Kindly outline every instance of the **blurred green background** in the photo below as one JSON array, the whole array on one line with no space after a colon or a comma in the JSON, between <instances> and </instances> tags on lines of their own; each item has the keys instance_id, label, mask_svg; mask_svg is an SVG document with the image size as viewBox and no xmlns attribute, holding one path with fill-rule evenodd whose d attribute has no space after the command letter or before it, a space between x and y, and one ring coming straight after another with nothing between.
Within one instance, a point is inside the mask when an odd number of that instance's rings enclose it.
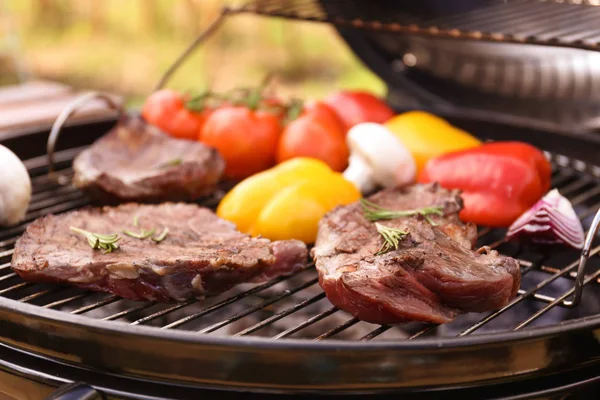
<instances>
[{"instance_id":1,"label":"blurred green background","mask_svg":"<svg viewBox=\"0 0 600 400\"><path fill-rule=\"evenodd\" d=\"M32 77L65 82L77 88L105 90L124 95L130 107L139 105L177 55L218 15L222 5L241 2L222 0L0 0L0 52L15 55ZM365 88L383 95L384 87L381 81L359 62L330 26L314 23L300 22L250 15L234 15L229 18L204 45L186 62L169 83L169 87L185 90L202 89L208 87L218 90L255 84L269 72L275 75L274 86L283 94L313 98L320 97L337 88ZM5 60L0 65L2 83L8 83L15 77L11 72L12 64Z\"/></svg>"}]
</instances>

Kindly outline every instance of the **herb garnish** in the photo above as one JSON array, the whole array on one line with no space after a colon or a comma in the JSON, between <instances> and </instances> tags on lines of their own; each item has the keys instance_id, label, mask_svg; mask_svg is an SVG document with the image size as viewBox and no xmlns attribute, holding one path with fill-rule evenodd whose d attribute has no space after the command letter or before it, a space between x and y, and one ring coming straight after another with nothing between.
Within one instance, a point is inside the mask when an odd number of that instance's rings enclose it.
<instances>
[{"instance_id":1,"label":"herb garnish","mask_svg":"<svg viewBox=\"0 0 600 400\"><path fill-rule=\"evenodd\" d=\"M183 159L181 158L176 158L171 160L170 160L158 165L157 168L159 169L163 169L169 167L181 165L183 163Z\"/></svg>"},{"instance_id":2,"label":"herb garnish","mask_svg":"<svg viewBox=\"0 0 600 400\"><path fill-rule=\"evenodd\" d=\"M386 209L363 198L364 199L360 199L365 218L371 221L386 220L417 215L421 215L433 226L438 226L428 215L443 215L443 206L426 207L412 210L392 210Z\"/></svg>"},{"instance_id":3,"label":"herb garnish","mask_svg":"<svg viewBox=\"0 0 600 400\"><path fill-rule=\"evenodd\" d=\"M147 231L143 229L138 233L130 231L131 230L123 230L123 234L124 233L129 236L132 237L139 239L145 239L151 236L155 233L155 229L154 228L148 231Z\"/></svg>"},{"instance_id":4,"label":"herb garnish","mask_svg":"<svg viewBox=\"0 0 600 400\"><path fill-rule=\"evenodd\" d=\"M152 237L151 240L156 241L154 242L159 243L165 239L169 231L169 229L167 228L165 228L162 233L158 236L156 237Z\"/></svg>"},{"instance_id":5,"label":"herb garnish","mask_svg":"<svg viewBox=\"0 0 600 400\"><path fill-rule=\"evenodd\" d=\"M109 253L119 248L118 244L116 242L121 239L118 234L108 234L108 235L89 232L79 228L74 227L70 227L70 231L84 235L87 239L88 243L93 250L102 249L104 250L104 253Z\"/></svg>"},{"instance_id":6,"label":"herb garnish","mask_svg":"<svg viewBox=\"0 0 600 400\"><path fill-rule=\"evenodd\" d=\"M152 236L156 231L156 227L149 230L146 230L142 228L138 234L138 232L134 232L130 230L123 230L123 233L129 236L142 240L146 239ZM168 233L168 228L165 228L161 234L157 237L150 238L157 243L159 243L164 240ZM139 227L139 215L136 214L133 218L133 224L135 227Z\"/></svg>"},{"instance_id":7,"label":"herb garnish","mask_svg":"<svg viewBox=\"0 0 600 400\"><path fill-rule=\"evenodd\" d=\"M408 233L407 231L403 231L399 229L388 227L378 223L375 223L377 230L383 238L384 242L377 253L374 255L380 255L384 254L393 249L396 250L398 249L399 241L403 239Z\"/></svg>"}]
</instances>

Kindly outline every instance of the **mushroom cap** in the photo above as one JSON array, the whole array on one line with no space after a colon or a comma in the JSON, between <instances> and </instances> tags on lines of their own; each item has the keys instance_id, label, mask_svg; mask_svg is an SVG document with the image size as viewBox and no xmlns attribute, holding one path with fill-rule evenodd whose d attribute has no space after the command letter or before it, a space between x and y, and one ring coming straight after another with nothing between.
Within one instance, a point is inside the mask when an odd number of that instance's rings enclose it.
<instances>
[{"instance_id":1,"label":"mushroom cap","mask_svg":"<svg viewBox=\"0 0 600 400\"><path fill-rule=\"evenodd\" d=\"M397 186L407 184L413 181L416 175L416 164L414 158L407 148L396 135L383 125L375 123L362 123L356 125L348 131L347 137L347 141L351 154L351 159L358 159L372 170L372 177L378 184L387 187Z\"/></svg>"}]
</instances>

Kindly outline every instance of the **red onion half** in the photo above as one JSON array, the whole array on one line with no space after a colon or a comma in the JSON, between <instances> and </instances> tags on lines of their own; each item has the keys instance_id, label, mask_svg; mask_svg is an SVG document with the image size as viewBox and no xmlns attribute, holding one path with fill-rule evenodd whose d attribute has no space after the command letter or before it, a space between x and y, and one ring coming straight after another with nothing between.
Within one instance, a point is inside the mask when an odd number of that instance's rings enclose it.
<instances>
[{"instance_id":1,"label":"red onion half","mask_svg":"<svg viewBox=\"0 0 600 400\"><path fill-rule=\"evenodd\" d=\"M561 243L572 247L576 249L582 249L585 240L583 228L569 200L560 194L556 188L549 192L530 209L520 216L509 228L506 235L508 239L518 238L529 239L532 243L547 244L554 244Z\"/></svg>"}]
</instances>

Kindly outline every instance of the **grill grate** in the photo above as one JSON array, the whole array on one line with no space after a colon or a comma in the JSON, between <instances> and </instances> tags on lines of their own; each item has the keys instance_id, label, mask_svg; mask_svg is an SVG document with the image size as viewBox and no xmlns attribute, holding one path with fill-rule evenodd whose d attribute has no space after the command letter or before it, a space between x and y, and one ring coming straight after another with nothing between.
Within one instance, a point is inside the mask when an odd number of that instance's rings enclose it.
<instances>
[{"instance_id":1,"label":"grill grate","mask_svg":"<svg viewBox=\"0 0 600 400\"><path fill-rule=\"evenodd\" d=\"M0 296L27 303L102 320L127 322L132 325L146 325L164 329L180 329L194 331L204 335L259 336L280 339L291 337L315 340L330 339L371 341L369 340L403 339L412 340L433 335L444 336L465 336L479 332L519 330L527 327L554 324L564 320L600 314L600 263L597 256L600 246L593 247L587 269L583 302L577 307L566 307L565 300L572 294L579 254L576 250L553 248L544 253L502 240L504 231L482 228L479 232L479 245L488 245L519 260L523 276L522 288L517 298L500 310L484 314L466 314L458 317L454 322L443 326L415 323L393 326L379 326L359 321L331 305L319 287L314 268L310 266L291 277L282 277L257 286L242 285L220 296L174 304L160 304L153 302L134 302L111 295L87 292L76 288L24 282L10 270L10 260L15 242L28 223L41 215L66 211L86 205L90 202L75 188L54 183L46 177L43 165L30 168L34 190L34 196L25 222L20 226L0 231ZM600 206L600 176L597 169L561 156L552 156L554 168L553 183L571 201L587 229L595 212ZM75 153L58 153L60 175L71 175L70 160Z\"/></svg>"},{"instance_id":2,"label":"grill grate","mask_svg":"<svg viewBox=\"0 0 600 400\"><path fill-rule=\"evenodd\" d=\"M284 2L277 0L253 0L241 6L228 9L229 13L246 12L292 19L334 23L339 26L347 26L377 31L445 38L550 45L571 47L594 50L600 50L600 26L597 22L600 18L600 2L593 0L564 1L556 0L489 0L485 2L469 1L457 3L439 1L423 2L380 0L370 2L367 8L363 0L299 0ZM396 7L387 7L393 3Z\"/></svg>"}]
</instances>

